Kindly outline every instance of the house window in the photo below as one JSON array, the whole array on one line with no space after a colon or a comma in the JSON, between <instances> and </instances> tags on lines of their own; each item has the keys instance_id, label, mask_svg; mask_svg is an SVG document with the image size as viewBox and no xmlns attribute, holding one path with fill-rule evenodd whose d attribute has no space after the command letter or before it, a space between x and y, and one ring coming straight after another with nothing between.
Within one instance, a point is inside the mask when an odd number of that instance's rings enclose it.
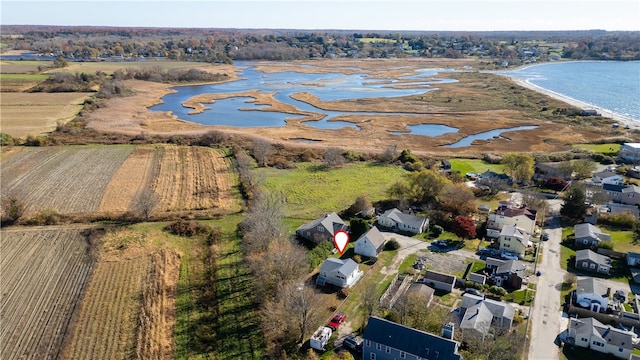
<instances>
[{"instance_id":1,"label":"house window","mask_svg":"<svg viewBox=\"0 0 640 360\"><path fill-rule=\"evenodd\" d=\"M588 263L584 262L582 262L581 266L585 268L588 268Z\"/></svg>"},{"instance_id":2,"label":"house window","mask_svg":"<svg viewBox=\"0 0 640 360\"><path fill-rule=\"evenodd\" d=\"M381 350L381 344L377 343L376 345L376 349L379 350Z\"/></svg>"},{"instance_id":3,"label":"house window","mask_svg":"<svg viewBox=\"0 0 640 360\"><path fill-rule=\"evenodd\" d=\"M619 350L619 352L623 352L623 348L619 348L618 352Z\"/></svg>"},{"instance_id":4,"label":"house window","mask_svg":"<svg viewBox=\"0 0 640 360\"><path fill-rule=\"evenodd\" d=\"M584 239L583 242L583 244L588 244L588 240L586 239Z\"/></svg>"},{"instance_id":5,"label":"house window","mask_svg":"<svg viewBox=\"0 0 640 360\"><path fill-rule=\"evenodd\" d=\"M368 347L372 346L371 345L370 340L365 340L365 345Z\"/></svg>"},{"instance_id":6,"label":"house window","mask_svg":"<svg viewBox=\"0 0 640 360\"><path fill-rule=\"evenodd\" d=\"M596 265L594 264L590 264L590 269L595 269Z\"/></svg>"},{"instance_id":7,"label":"house window","mask_svg":"<svg viewBox=\"0 0 640 360\"><path fill-rule=\"evenodd\" d=\"M391 348L387 346L386 347L386 353L390 353L391 352Z\"/></svg>"},{"instance_id":8,"label":"house window","mask_svg":"<svg viewBox=\"0 0 640 360\"><path fill-rule=\"evenodd\" d=\"M404 351L400 351L400 358L406 358L406 353Z\"/></svg>"},{"instance_id":9,"label":"house window","mask_svg":"<svg viewBox=\"0 0 640 360\"><path fill-rule=\"evenodd\" d=\"M370 360L375 360L376 358L376 354L374 353L370 353Z\"/></svg>"},{"instance_id":10,"label":"house window","mask_svg":"<svg viewBox=\"0 0 640 360\"><path fill-rule=\"evenodd\" d=\"M586 338L581 338L581 341L584 342L588 342L588 339Z\"/></svg>"},{"instance_id":11,"label":"house window","mask_svg":"<svg viewBox=\"0 0 640 360\"><path fill-rule=\"evenodd\" d=\"M320 226L318 226L317 229L318 232L324 232L324 227Z\"/></svg>"}]
</instances>

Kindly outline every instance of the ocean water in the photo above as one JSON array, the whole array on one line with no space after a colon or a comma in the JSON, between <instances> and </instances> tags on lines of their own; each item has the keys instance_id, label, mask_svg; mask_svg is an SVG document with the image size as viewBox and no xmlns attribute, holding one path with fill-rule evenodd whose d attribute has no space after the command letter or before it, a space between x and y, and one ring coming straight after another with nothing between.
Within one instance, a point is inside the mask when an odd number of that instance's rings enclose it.
<instances>
[{"instance_id":1,"label":"ocean water","mask_svg":"<svg viewBox=\"0 0 640 360\"><path fill-rule=\"evenodd\" d=\"M506 71L501 73L515 78L526 79L531 83L546 89L605 110L603 115L611 112L640 122L640 62L636 61L623 62L613 61L585 61L583 62L568 62L539 64L512 71Z\"/></svg>"}]
</instances>

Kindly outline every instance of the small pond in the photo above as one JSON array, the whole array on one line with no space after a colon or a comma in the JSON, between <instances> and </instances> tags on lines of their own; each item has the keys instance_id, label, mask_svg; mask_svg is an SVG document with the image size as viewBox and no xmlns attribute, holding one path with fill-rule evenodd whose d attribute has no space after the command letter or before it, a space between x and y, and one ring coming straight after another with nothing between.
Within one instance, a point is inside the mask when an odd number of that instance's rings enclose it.
<instances>
[{"instance_id":1,"label":"small pond","mask_svg":"<svg viewBox=\"0 0 640 360\"><path fill-rule=\"evenodd\" d=\"M517 131L532 130L538 128L538 126L521 126L517 127L498 129L490 131L480 133L468 136L462 139L455 143L443 146L443 147L448 148L457 148L462 147L471 146L473 141L478 140L489 140L496 137L500 137L506 139L501 134L505 132Z\"/></svg>"}]
</instances>

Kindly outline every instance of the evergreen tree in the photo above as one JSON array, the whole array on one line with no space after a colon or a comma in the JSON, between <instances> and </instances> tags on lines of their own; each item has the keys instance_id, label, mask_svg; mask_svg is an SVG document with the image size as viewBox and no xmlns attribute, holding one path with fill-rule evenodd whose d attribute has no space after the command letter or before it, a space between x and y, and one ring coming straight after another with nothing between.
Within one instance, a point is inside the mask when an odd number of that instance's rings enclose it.
<instances>
[{"instance_id":1,"label":"evergreen tree","mask_svg":"<svg viewBox=\"0 0 640 360\"><path fill-rule=\"evenodd\" d=\"M562 216L568 217L574 219L583 219L586 214L587 209L586 198L586 188L584 184L580 183L574 183L568 189L563 196L564 203L561 208L560 212Z\"/></svg>"}]
</instances>

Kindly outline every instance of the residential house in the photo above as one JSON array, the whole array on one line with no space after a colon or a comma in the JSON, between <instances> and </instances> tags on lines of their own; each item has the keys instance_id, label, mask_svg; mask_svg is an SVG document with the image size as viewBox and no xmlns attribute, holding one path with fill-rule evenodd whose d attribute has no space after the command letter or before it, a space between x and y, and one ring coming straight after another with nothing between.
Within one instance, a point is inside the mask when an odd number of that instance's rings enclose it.
<instances>
[{"instance_id":1,"label":"residential house","mask_svg":"<svg viewBox=\"0 0 640 360\"><path fill-rule=\"evenodd\" d=\"M583 223L574 225L575 243L576 248L597 247L600 242L610 242L611 238L610 234L603 233L599 228L589 223Z\"/></svg>"},{"instance_id":2,"label":"residential house","mask_svg":"<svg viewBox=\"0 0 640 360\"><path fill-rule=\"evenodd\" d=\"M474 335L481 337L483 339L490 332L493 319L493 315L485 303L482 301L465 310L462 315L462 319L460 323L460 327L463 331L465 336Z\"/></svg>"},{"instance_id":3,"label":"residential house","mask_svg":"<svg viewBox=\"0 0 640 360\"><path fill-rule=\"evenodd\" d=\"M384 236L376 227L372 227L369 231L361 236L355 243L354 252L357 254L373 258L376 258L383 250L386 240Z\"/></svg>"},{"instance_id":4,"label":"residential house","mask_svg":"<svg viewBox=\"0 0 640 360\"><path fill-rule=\"evenodd\" d=\"M617 203L609 203L603 207L606 212L610 214L625 213L629 213L634 216L636 220L640 217L640 212L637 206L633 205L629 205Z\"/></svg>"},{"instance_id":5,"label":"residential house","mask_svg":"<svg viewBox=\"0 0 640 360\"><path fill-rule=\"evenodd\" d=\"M315 285L322 286L330 284L344 288L352 286L364 273L359 268L357 263L351 259L343 260L335 258L327 258L321 266Z\"/></svg>"},{"instance_id":6,"label":"residential house","mask_svg":"<svg viewBox=\"0 0 640 360\"><path fill-rule=\"evenodd\" d=\"M526 276L526 266L521 262L517 260L505 260L493 258L486 258L486 270L490 279L498 286L507 287L514 289L520 289Z\"/></svg>"},{"instance_id":7,"label":"residential house","mask_svg":"<svg viewBox=\"0 0 640 360\"><path fill-rule=\"evenodd\" d=\"M460 344L453 340L453 326L445 323L442 336L436 335L415 329L373 316L369 319L363 335L363 360L395 360L399 359L418 360L432 359L445 360L461 360L462 356L458 352Z\"/></svg>"},{"instance_id":8,"label":"residential house","mask_svg":"<svg viewBox=\"0 0 640 360\"><path fill-rule=\"evenodd\" d=\"M608 200L616 203L620 203L630 205L640 205L640 187L633 185L623 185L603 184L602 188Z\"/></svg>"},{"instance_id":9,"label":"residential house","mask_svg":"<svg viewBox=\"0 0 640 360\"><path fill-rule=\"evenodd\" d=\"M392 229L396 231L418 234L425 232L429 226L429 220L423 217L403 213L396 208L394 208L386 211L378 217L378 224L384 227Z\"/></svg>"},{"instance_id":10,"label":"residential house","mask_svg":"<svg viewBox=\"0 0 640 360\"><path fill-rule=\"evenodd\" d=\"M575 261L575 266L577 270L589 271L609 275L610 273L612 264L611 259L607 256L599 254L588 249L576 250Z\"/></svg>"},{"instance_id":11,"label":"residential house","mask_svg":"<svg viewBox=\"0 0 640 360\"><path fill-rule=\"evenodd\" d=\"M624 143L619 150L619 154L623 161L630 163L634 165L638 164L640 161L640 143Z\"/></svg>"},{"instance_id":12,"label":"residential house","mask_svg":"<svg viewBox=\"0 0 640 360\"><path fill-rule=\"evenodd\" d=\"M430 270L426 270L423 278L421 281L426 284L437 290L442 290L448 292L452 292L456 282L456 276L446 274Z\"/></svg>"},{"instance_id":13,"label":"residential house","mask_svg":"<svg viewBox=\"0 0 640 360\"><path fill-rule=\"evenodd\" d=\"M603 171L601 172L597 172L592 175L592 180L594 184L604 184L621 185L624 183L624 179L622 176L610 171Z\"/></svg>"},{"instance_id":14,"label":"residential house","mask_svg":"<svg viewBox=\"0 0 640 360\"><path fill-rule=\"evenodd\" d=\"M489 185L494 184L498 182L501 182L509 185L513 183L513 179L506 174L502 173L498 173L488 170L478 175L477 179L477 183L481 185Z\"/></svg>"},{"instance_id":15,"label":"residential house","mask_svg":"<svg viewBox=\"0 0 640 360\"><path fill-rule=\"evenodd\" d=\"M578 280L576 289L573 295L574 297L573 302L581 307L588 309L595 312L604 312L607 308L609 304L609 295L610 289L602 282L598 279L590 277L586 277Z\"/></svg>"},{"instance_id":16,"label":"residential house","mask_svg":"<svg viewBox=\"0 0 640 360\"><path fill-rule=\"evenodd\" d=\"M412 282L407 289L404 296L413 296L417 297L423 301L423 306L427 307L431 304L435 292L434 288L431 287L423 283L419 282Z\"/></svg>"},{"instance_id":17,"label":"residential house","mask_svg":"<svg viewBox=\"0 0 640 360\"><path fill-rule=\"evenodd\" d=\"M333 242L334 234L339 231L348 231L348 227L340 217L335 212L330 214L325 214L324 216L309 223L301 225L296 231L297 235L305 239L312 241L316 244L326 240L327 241Z\"/></svg>"},{"instance_id":18,"label":"residential house","mask_svg":"<svg viewBox=\"0 0 640 360\"><path fill-rule=\"evenodd\" d=\"M535 230L537 215L537 210L529 209L524 205L517 208L509 203L500 203L495 212L492 212L488 215L487 224L488 233L492 230L493 237L497 237L502 229L507 225L517 226L525 230L529 235L534 234Z\"/></svg>"},{"instance_id":19,"label":"residential house","mask_svg":"<svg viewBox=\"0 0 640 360\"><path fill-rule=\"evenodd\" d=\"M486 282L487 278L485 275L474 273L470 273L468 276L468 281L470 281L477 284L484 285Z\"/></svg>"},{"instance_id":20,"label":"residential house","mask_svg":"<svg viewBox=\"0 0 640 360\"><path fill-rule=\"evenodd\" d=\"M570 162L546 162L544 163L537 163L535 166L535 171L534 178L537 180L546 180L552 177L561 178L559 179L569 180L572 174Z\"/></svg>"},{"instance_id":21,"label":"residential house","mask_svg":"<svg viewBox=\"0 0 640 360\"><path fill-rule=\"evenodd\" d=\"M522 228L515 225L505 225L502 230L500 234L498 239L499 243L499 250L509 252L520 256L524 256L526 248L531 245L532 245L529 234Z\"/></svg>"},{"instance_id":22,"label":"residential house","mask_svg":"<svg viewBox=\"0 0 640 360\"><path fill-rule=\"evenodd\" d=\"M634 341L638 340L633 332L619 329L601 323L597 320L593 318L584 318L578 319L574 318L570 318L567 333L567 342L571 345L590 349L605 354L610 354L618 358L625 359L630 359L634 346Z\"/></svg>"},{"instance_id":23,"label":"residential house","mask_svg":"<svg viewBox=\"0 0 640 360\"><path fill-rule=\"evenodd\" d=\"M485 312L484 307L490 312L492 317L490 323L491 326L501 330L507 330L512 326L515 313L515 308L508 303L479 296L467 293L463 294L463 295L460 307L460 313L463 314L463 319L468 318L473 320L470 314ZM472 313L467 314L470 310Z\"/></svg>"}]
</instances>

